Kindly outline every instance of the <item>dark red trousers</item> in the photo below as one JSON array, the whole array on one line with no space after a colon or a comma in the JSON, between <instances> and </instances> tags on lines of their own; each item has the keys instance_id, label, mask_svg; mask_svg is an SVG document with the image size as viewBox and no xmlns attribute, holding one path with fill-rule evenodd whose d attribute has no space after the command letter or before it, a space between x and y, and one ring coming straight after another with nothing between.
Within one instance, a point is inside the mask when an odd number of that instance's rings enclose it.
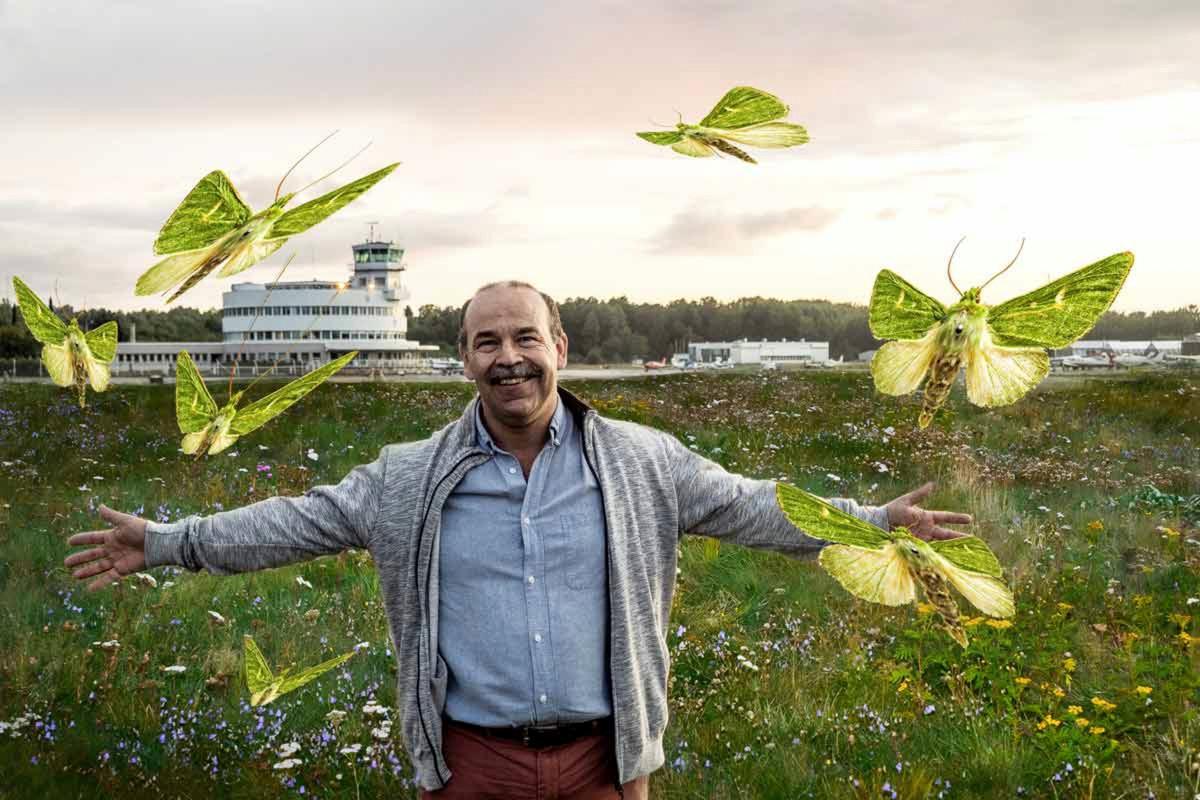
<instances>
[{"instance_id":1,"label":"dark red trousers","mask_svg":"<svg viewBox=\"0 0 1200 800\"><path fill-rule=\"evenodd\" d=\"M490 736L461 727L448 720L444 724L443 753L453 775L447 786L436 792L422 791L422 800L456 800L460 798L488 798L520 800L615 800L620 796L615 785L616 775L615 743L611 733L586 736L564 745L537 749L524 746L521 742ZM648 800L648 775L623 784L622 789L624 800Z\"/></svg>"}]
</instances>

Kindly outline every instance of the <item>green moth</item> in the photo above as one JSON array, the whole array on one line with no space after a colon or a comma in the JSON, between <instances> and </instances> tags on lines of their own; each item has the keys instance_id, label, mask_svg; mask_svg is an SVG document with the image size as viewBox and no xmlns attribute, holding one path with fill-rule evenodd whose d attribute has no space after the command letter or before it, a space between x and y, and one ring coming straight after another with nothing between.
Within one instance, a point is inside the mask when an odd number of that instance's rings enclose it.
<instances>
[{"instance_id":1,"label":"green moth","mask_svg":"<svg viewBox=\"0 0 1200 800\"><path fill-rule=\"evenodd\" d=\"M352 351L301 377L241 409L236 408L245 390L234 393L224 407L218 408L187 351L181 351L177 358L176 373L176 404L177 420L183 436L181 448L187 455L215 455L231 446L238 438L259 428L309 393L356 357L359 351Z\"/></svg>"},{"instance_id":2,"label":"green moth","mask_svg":"<svg viewBox=\"0 0 1200 800\"><path fill-rule=\"evenodd\" d=\"M789 112L788 106L775 96L752 87L742 86L731 89L701 121L698 125L688 125L679 120L674 131L638 132L637 136L656 145L669 146L677 152L694 157L710 157L719 151L751 163L758 162L732 142L765 148L784 148L803 144L810 141L806 130L802 125L781 121Z\"/></svg>"},{"instance_id":3,"label":"green moth","mask_svg":"<svg viewBox=\"0 0 1200 800\"><path fill-rule=\"evenodd\" d=\"M118 327L115 321L107 322L88 332L81 331L76 318L65 324L18 276L12 281L20 309L27 326L35 339L43 344L42 361L54 383L63 387L75 387L80 407L86 407L86 389L88 385L96 392L106 391L110 382L109 365L117 353Z\"/></svg>"},{"instance_id":4,"label":"green moth","mask_svg":"<svg viewBox=\"0 0 1200 800\"><path fill-rule=\"evenodd\" d=\"M290 674L292 668L286 668L277 675L273 674L260 650L249 635L244 635L244 656L245 676L248 688L251 693L251 706L266 705L281 696L302 686L343 663L353 656L354 652L344 654L303 670L294 675Z\"/></svg>"},{"instance_id":5,"label":"green moth","mask_svg":"<svg viewBox=\"0 0 1200 800\"><path fill-rule=\"evenodd\" d=\"M948 309L889 270L880 271L874 284L869 311L869 327L876 338L897 340L884 344L872 358L871 369L877 390L888 395L905 395L915 391L927 376L919 427L926 428L947 398L961 366L965 368L967 397L974 404L986 407L1007 405L1020 399L1049 373L1050 363L1045 349L1063 347L1083 336L1115 300L1133 264L1133 253L1123 252L1102 259L1022 296L993 307L981 303L981 290L1015 263L1016 258L983 285L963 292L950 280L961 299Z\"/></svg>"},{"instance_id":6,"label":"green moth","mask_svg":"<svg viewBox=\"0 0 1200 800\"><path fill-rule=\"evenodd\" d=\"M181 283L166 302L170 303L223 263L218 275L224 278L239 273L275 252L291 237L309 229L356 199L398 167L398 161L286 212L285 207L297 193L279 194L283 179L277 188L275 201L267 208L254 215L225 174L218 169L203 177L164 223L154 244L154 253L169 256L148 269L137 281L135 294L140 296L167 291Z\"/></svg>"},{"instance_id":7,"label":"green moth","mask_svg":"<svg viewBox=\"0 0 1200 800\"><path fill-rule=\"evenodd\" d=\"M886 532L858 518L843 512L819 497L787 484L778 483L777 502L790 521L807 534L834 543L821 549L818 560L822 567L848 591L861 599L892 606L904 605L915 601L918 584L940 616L943 627L952 638L965 648L969 642L950 591L950 585L987 616L1010 618L1015 612L1012 593L1003 582L1000 564L983 540L973 536L927 542L912 535L903 526Z\"/></svg>"}]
</instances>

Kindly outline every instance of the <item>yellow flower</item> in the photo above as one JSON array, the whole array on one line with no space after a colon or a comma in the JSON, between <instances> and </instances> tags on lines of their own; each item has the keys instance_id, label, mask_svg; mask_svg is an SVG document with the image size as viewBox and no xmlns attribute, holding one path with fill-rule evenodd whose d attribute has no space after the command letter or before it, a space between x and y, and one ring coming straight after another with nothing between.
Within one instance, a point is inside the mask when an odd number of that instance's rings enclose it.
<instances>
[{"instance_id":1,"label":"yellow flower","mask_svg":"<svg viewBox=\"0 0 1200 800\"><path fill-rule=\"evenodd\" d=\"M1194 637L1190 635L1185 631L1181 631L1177 636L1181 643L1187 646L1191 646L1199 642L1200 642L1200 637Z\"/></svg>"},{"instance_id":2,"label":"yellow flower","mask_svg":"<svg viewBox=\"0 0 1200 800\"><path fill-rule=\"evenodd\" d=\"M1083 717L1079 717L1075 719L1075 724L1081 729L1086 728L1090 724L1089 720Z\"/></svg>"},{"instance_id":3,"label":"yellow flower","mask_svg":"<svg viewBox=\"0 0 1200 800\"><path fill-rule=\"evenodd\" d=\"M1104 527L1103 522L1097 519L1092 521L1088 523L1087 528L1092 531L1097 532L1103 531Z\"/></svg>"},{"instance_id":4,"label":"yellow flower","mask_svg":"<svg viewBox=\"0 0 1200 800\"><path fill-rule=\"evenodd\" d=\"M1059 687L1055 687L1053 691L1054 697L1061 698L1065 696L1065 691Z\"/></svg>"},{"instance_id":5,"label":"yellow flower","mask_svg":"<svg viewBox=\"0 0 1200 800\"><path fill-rule=\"evenodd\" d=\"M1094 735L1100 735L1104 733L1106 729L1102 727L1097 726L1090 728L1089 732Z\"/></svg>"},{"instance_id":6,"label":"yellow flower","mask_svg":"<svg viewBox=\"0 0 1200 800\"><path fill-rule=\"evenodd\" d=\"M1066 672L1071 673L1075 671L1077 665L1075 659L1069 657L1064 660L1063 665Z\"/></svg>"},{"instance_id":7,"label":"yellow flower","mask_svg":"<svg viewBox=\"0 0 1200 800\"><path fill-rule=\"evenodd\" d=\"M1006 629L1012 627L1012 621L1005 619L986 619L986 624L995 629Z\"/></svg>"},{"instance_id":8,"label":"yellow flower","mask_svg":"<svg viewBox=\"0 0 1200 800\"><path fill-rule=\"evenodd\" d=\"M977 625L983 621L984 617L971 617L963 620L962 623L965 627L973 627Z\"/></svg>"},{"instance_id":9,"label":"yellow flower","mask_svg":"<svg viewBox=\"0 0 1200 800\"><path fill-rule=\"evenodd\" d=\"M1154 688L1147 686L1140 685L1135 688L1136 692L1144 697L1150 695Z\"/></svg>"},{"instance_id":10,"label":"yellow flower","mask_svg":"<svg viewBox=\"0 0 1200 800\"><path fill-rule=\"evenodd\" d=\"M904 679L898 687L898 692L903 692L907 690L909 686L907 679Z\"/></svg>"},{"instance_id":11,"label":"yellow flower","mask_svg":"<svg viewBox=\"0 0 1200 800\"><path fill-rule=\"evenodd\" d=\"M1163 534L1163 538L1169 539L1180 536L1180 531L1177 530L1168 526L1158 526L1155 530Z\"/></svg>"},{"instance_id":12,"label":"yellow flower","mask_svg":"<svg viewBox=\"0 0 1200 800\"><path fill-rule=\"evenodd\" d=\"M1018 677L1014 679L1016 683L1021 686L1026 686L1031 683L1031 679L1024 677Z\"/></svg>"},{"instance_id":13,"label":"yellow flower","mask_svg":"<svg viewBox=\"0 0 1200 800\"><path fill-rule=\"evenodd\" d=\"M1174 613L1169 616L1170 621L1171 621L1178 625L1181 629L1185 628L1190 624L1191 618L1189 615L1177 613Z\"/></svg>"},{"instance_id":14,"label":"yellow flower","mask_svg":"<svg viewBox=\"0 0 1200 800\"><path fill-rule=\"evenodd\" d=\"M1074 715L1078 715L1083 711L1082 707L1075 705L1070 705L1067 709L1067 713Z\"/></svg>"},{"instance_id":15,"label":"yellow flower","mask_svg":"<svg viewBox=\"0 0 1200 800\"><path fill-rule=\"evenodd\" d=\"M1057 606L1059 610L1065 612L1071 610L1073 607L1073 605L1065 602L1058 602Z\"/></svg>"},{"instance_id":16,"label":"yellow flower","mask_svg":"<svg viewBox=\"0 0 1200 800\"><path fill-rule=\"evenodd\" d=\"M1097 697L1093 697L1090 702L1099 710L1105 712L1115 710L1116 705L1102 698Z\"/></svg>"},{"instance_id":17,"label":"yellow flower","mask_svg":"<svg viewBox=\"0 0 1200 800\"><path fill-rule=\"evenodd\" d=\"M1039 723L1039 729L1043 729L1047 726L1057 727L1061 725L1061 721L1052 717L1050 714L1046 714L1042 722Z\"/></svg>"},{"instance_id":18,"label":"yellow flower","mask_svg":"<svg viewBox=\"0 0 1200 800\"><path fill-rule=\"evenodd\" d=\"M1153 599L1150 595L1140 594L1138 595L1134 595L1132 599L1133 603L1139 608L1144 607L1152 603Z\"/></svg>"},{"instance_id":19,"label":"yellow flower","mask_svg":"<svg viewBox=\"0 0 1200 800\"><path fill-rule=\"evenodd\" d=\"M927 614L931 613L935 611L935 607L928 603L921 602L917 604L917 609L918 613L923 614Z\"/></svg>"}]
</instances>

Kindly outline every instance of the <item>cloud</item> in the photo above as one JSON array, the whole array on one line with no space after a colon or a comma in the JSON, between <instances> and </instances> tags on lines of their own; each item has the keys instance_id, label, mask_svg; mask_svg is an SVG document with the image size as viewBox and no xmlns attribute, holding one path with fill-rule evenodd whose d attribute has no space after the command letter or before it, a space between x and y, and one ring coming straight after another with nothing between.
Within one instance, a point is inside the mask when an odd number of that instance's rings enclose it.
<instances>
[{"instance_id":1,"label":"cloud","mask_svg":"<svg viewBox=\"0 0 1200 800\"><path fill-rule=\"evenodd\" d=\"M706 205L695 205L678 213L667 226L649 240L650 250L656 253L703 253L744 251L756 239L783 235L792 232L820 230L829 225L840 213L835 210L816 206L758 213L735 215L716 212Z\"/></svg>"}]
</instances>

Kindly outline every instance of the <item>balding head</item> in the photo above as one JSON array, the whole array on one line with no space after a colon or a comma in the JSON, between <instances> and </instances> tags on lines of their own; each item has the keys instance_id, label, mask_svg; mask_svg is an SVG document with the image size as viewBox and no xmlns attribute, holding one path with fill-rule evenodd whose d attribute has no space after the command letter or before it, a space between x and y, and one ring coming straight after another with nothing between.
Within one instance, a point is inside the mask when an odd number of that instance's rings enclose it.
<instances>
[{"instance_id":1,"label":"balding head","mask_svg":"<svg viewBox=\"0 0 1200 800\"><path fill-rule=\"evenodd\" d=\"M460 315L460 328L458 342L460 351L465 351L467 347L467 330L466 325L467 313L472 301L483 292L495 289L526 289L538 294L545 304L551 337L556 339L564 334L558 304L548 295L525 281L509 280L488 283L478 289L471 298L463 305Z\"/></svg>"}]
</instances>

